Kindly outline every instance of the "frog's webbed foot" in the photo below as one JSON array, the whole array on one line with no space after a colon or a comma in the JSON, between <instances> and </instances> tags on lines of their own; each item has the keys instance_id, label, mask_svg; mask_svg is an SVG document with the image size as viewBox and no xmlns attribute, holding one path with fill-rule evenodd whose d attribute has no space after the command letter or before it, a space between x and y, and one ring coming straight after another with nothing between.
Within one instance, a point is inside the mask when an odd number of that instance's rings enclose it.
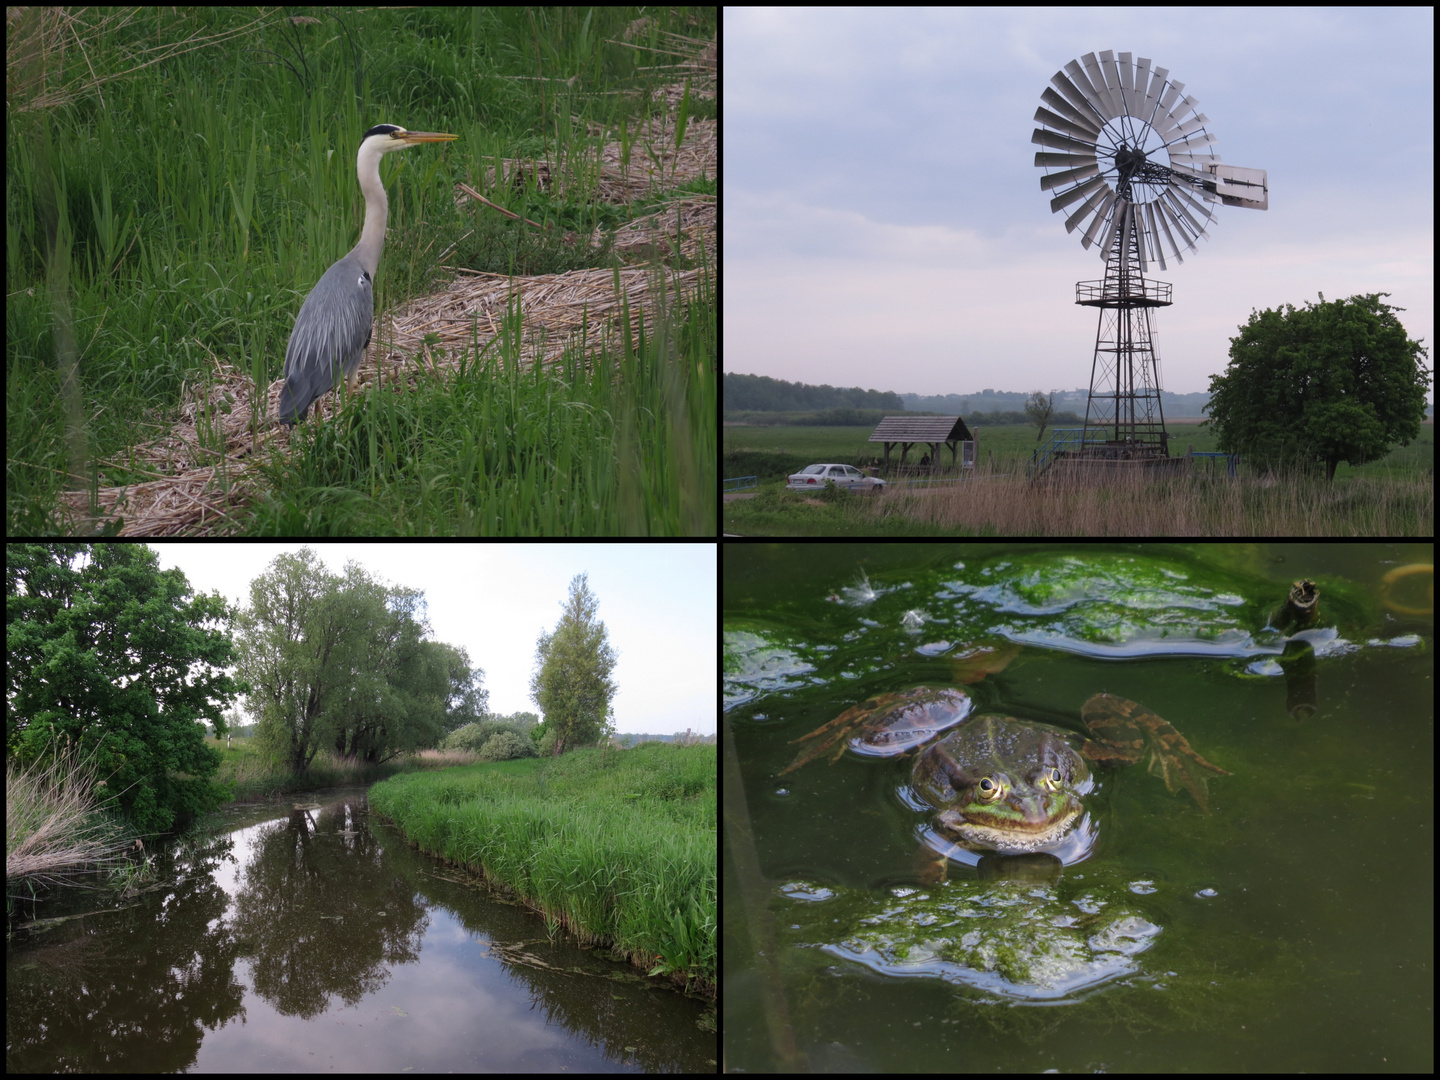
<instances>
[{"instance_id":1,"label":"frog's webbed foot","mask_svg":"<svg viewBox=\"0 0 1440 1080\"><path fill-rule=\"evenodd\" d=\"M1116 766L1136 763L1148 752L1148 769L1151 774L1162 776L1168 790L1174 793L1184 786L1202 809L1208 810L1206 770L1221 775L1231 774L1200 756L1171 724L1140 704L1110 694L1096 694L1082 706L1082 718L1093 737L1081 748L1085 756L1101 764Z\"/></svg>"},{"instance_id":2,"label":"frog's webbed foot","mask_svg":"<svg viewBox=\"0 0 1440 1080\"><path fill-rule=\"evenodd\" d=\"M944 883L947 879L949 859L923 844L917 854L915 867L917 876L923 885L931 886Z\"/></svg>"}]
</instances>

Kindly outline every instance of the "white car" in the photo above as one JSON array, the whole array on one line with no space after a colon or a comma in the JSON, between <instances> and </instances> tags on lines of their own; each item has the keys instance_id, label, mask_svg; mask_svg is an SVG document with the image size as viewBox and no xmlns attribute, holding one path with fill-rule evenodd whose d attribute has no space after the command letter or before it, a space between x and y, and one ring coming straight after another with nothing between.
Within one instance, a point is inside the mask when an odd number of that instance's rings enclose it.
<instances>
[{"instance_id":1,"label":"white car","mask_svg":"<svg viewBox=\"0 0 1440 1080\"><path fill-rule=\"evenodd\" d=\"M799 472L788 476L787 490L810 490L832 485L850 490L868 491L874 488L877 492L885 487L885 481L865 475L856 468L841 464L814 464Z\"/></svg>"}]
</instances>

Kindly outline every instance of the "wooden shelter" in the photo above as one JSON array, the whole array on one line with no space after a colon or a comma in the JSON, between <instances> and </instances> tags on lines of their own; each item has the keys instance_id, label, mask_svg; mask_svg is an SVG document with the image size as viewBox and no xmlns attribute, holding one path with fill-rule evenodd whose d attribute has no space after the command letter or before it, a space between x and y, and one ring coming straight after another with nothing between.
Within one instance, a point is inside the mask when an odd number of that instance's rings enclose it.
<instances>
[{"instance_id":1,"label":"wooden shelter","mask_svg":"<svg viewBox=\"0 0 1440 1080\"><path fill-rule=\"evenodd\" d=\"M938 471L938 449L942 444L952 450L952 467L974 468L977 441L960 417L900 417L884 417L867 441L884 443L884 470L889 470L889 455L893 445L899 444L902 449L897 469L906 469L906 456L912 446L917 444L930 446L930 469ZM963 459L959 454L963 448Z\"/></svg>"}]
</instances>

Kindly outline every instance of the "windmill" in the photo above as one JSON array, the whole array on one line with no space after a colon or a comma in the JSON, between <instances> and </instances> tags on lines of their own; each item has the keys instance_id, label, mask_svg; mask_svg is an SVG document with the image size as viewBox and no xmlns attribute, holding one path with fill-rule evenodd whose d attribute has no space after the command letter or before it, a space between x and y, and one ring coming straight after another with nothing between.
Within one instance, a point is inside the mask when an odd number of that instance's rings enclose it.
<instances>
[{"instance_id":1,"label":"windmill","mask_svg":"<svg viewBox=\"0 0 1440 1080\"><path fill-rule=\"evenodd\" d=\"M1085 249L1095 247L1106 264L1104 280L1077 283L1077 304L1100 309L1084 430L1036 455L1031 472L1044 468L1057 452L1093 459L1155 461L1169 456L1160 395L1159 362L1154 350L1151 310L1171 304L1171 285L1144 277L1156 265L1167 270L1167 255L1178 263L1204 234L1216 203L1260 209L1268 208L1266 171L1226 166L1212 148L1216 138L1182 84L1144 57L1132 63L1131 53L1103 51L1066 64L1043 93L1032 142L1051 151L1036 152L1035 165L1047 170L1040 187L1052 191L1051 212L1066 212L1066 231L1077 232Z\"/></svg>"}]
</instances>

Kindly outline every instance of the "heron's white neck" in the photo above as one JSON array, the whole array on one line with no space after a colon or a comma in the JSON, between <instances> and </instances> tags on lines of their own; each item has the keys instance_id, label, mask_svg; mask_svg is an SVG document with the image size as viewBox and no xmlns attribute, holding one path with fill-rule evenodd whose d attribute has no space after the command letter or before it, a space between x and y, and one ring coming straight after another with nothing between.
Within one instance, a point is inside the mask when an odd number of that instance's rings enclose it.
<instances>
[{"instance_id":1,"label":"heron's white neck","mask_svg":"<svg viewBox=\"0 0 1440 1080\"><path fill-rule=\"evenodd\" d=\"M361 237L353 251L373 280L383 250L388 214L388 201L379 173L379 162L382 155L371 140L365 140L357 156L357 172L366 204L366 212Z\"/></svg>"}]
</instances>

